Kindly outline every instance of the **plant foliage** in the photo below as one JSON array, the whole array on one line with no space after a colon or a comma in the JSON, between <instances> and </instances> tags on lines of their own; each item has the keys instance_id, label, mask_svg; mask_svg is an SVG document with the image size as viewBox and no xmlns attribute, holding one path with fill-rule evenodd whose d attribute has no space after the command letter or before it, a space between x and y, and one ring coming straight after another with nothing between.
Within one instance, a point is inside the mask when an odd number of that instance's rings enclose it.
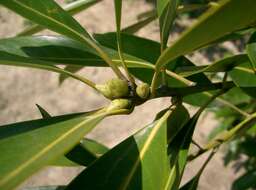
<instances>
[{"instance_id":1,"label":"plant foliage","mask_svg":"<svg viewBox=\"0 0 256 190\"><path fill-rule=\"evenodd\" d=\"M255 186L255 145L256 109L255 101L256 93L256 0L235 0L201 1L197 3L191 3L178 0L157 0L155 9L139 15L140 19L126 28L122 28L122 0L113 0L116 24L116 31L102 34L91 34L71 16L102 1L100 0L77 0L63 8L53 0L0 0L0 4L34 23L15 37L0 40L0 64L21 67L29 67L59 73L60 84L69 77L82 82L112 101L109 105L94 111L52 117L42 106L36 105L42 115L40 119L0 126L0 189L7 190L13 189L37 171L48 165L69 166L85 166L84 170L67 186L55 186L32 188L30 189L64 189L69 190L90 189L101 190L105 189L118 190L174 190L197 189L201 174L219 146L228 141L232 144L225 161L235 160L241 152L249 157L244 162L245 174L235 181L232 188L240 190ZM113 115L132 114L134 108L150 100L167 96L172 100L149 124L114 147L110 149L99 143L84 137L102 120ZM230 40L243 38L251 35L243 53L219 59L208 65L192 62L187 54ZM189 155L189 146L194 143L193 136L199 117L206 108L211 108L220 117L225 118L221 125L212 132L208 143L201 146L195 154ZM103 84L97 84L76 72L85 67L110 67L115 76ZM180 14L200 10L200 16L196 17L194 23L189 27L172 43L168 43L170 34L174 29L176 21ZM180 185L185 167L190 160L208 151L213 151L195 176L183 186ZM157 18L159 22L159 42L136 36L136 32ZM42 29L48 29L60 35L54 36L33 36ZM185 108L184 103L197 106L198 110L193 115Z\"/></svg>"}]
</instances>

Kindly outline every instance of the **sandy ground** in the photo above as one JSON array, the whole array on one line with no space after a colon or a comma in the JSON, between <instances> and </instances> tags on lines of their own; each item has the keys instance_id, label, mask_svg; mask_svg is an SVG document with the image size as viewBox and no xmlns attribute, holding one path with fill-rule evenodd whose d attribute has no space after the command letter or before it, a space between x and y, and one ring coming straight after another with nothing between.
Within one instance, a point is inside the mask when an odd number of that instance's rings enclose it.
<instances>
[{"instance_id":1,"label":"sandy ground","mask_svg":"<svg viewBox=\"0 0 256 190\"><path fill-rule=\"evenodd\" d=\"M6 66L0 66L0 122L3 124L32 119L40 117L35 104L39 104L48 110L52 115L89 110L101 107L107 103L101 96L79 82L70 79L64 82L62 86L58 87L58 75L53 73L25 68L17 68ZM150 123L156 113L166 107L170 103L168 98L151 101L137 108L133 114L128 116L117 116L107 119L96 128L89 136L111 147L121 141L129 135L135 132L146 123ZM102 32L113 31L115 27L112 1L107 0L100 3L75 17L90 32ZM207 167L200 181L199 190L225 190L230 189L230 185L235 176L231 168L224 168L222 162L222 154L220 151ZM83 168L68 168L48 167L39 172L25 182L22 186L50 185L66 184ZM23 26L23 19L10 12L3 8L0 8L0 38L14 36ZM146 4L142 1L138 1L126 0L124 7L124 20L123 25L129 25L136 17L136 11L142 12L151 8L150 5ZM199 142L203 142L207 134L216 124L211 114L207 114L201 121L194 136ZM112 76L112 72L108 69L103 69L87 68L80 73L97 83L103 82ZM158 29L156 23L152 23L147 27L139 32L138 34L158 41ZM190 164L187 168L184 182L193 176L205 158L205 156ZM202 55L198 54L193 59L202 60ZM43 33L49 33L48 31Z\"/></svg>"}]
</instances>

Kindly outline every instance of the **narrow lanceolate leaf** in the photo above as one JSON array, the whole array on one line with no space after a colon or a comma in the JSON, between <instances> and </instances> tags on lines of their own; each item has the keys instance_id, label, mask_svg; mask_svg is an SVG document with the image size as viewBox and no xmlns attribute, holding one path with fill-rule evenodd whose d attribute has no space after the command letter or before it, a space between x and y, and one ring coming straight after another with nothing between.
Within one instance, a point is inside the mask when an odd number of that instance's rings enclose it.
<instances>
[{"instance_id":1,"label":"narrow lanceolate leaf","mask_svg":"<svg viewBox=\"0 0 256 190\"><path fill-rule=\"evenodd\" d=\"M116 39L117 39L116 41L118 49L119 56L123 66L127 74L129 74L123 55L122 48L121 30L122 11L122 0L114 0L115 8L116 27Z\"/></svg>"},{"instance_id":2,"label":"narrow lanceolate leaf","mask_svg":"<svg viewBox=\"0 0 256 190\"><path fill-rule=\"evenodd\" d=\"M85 44L65 37L47 36L31 36L29 37L20 37L5 39L0 40L0 64L7 65L23 66L27 67L31 67L48 70L56 72L61 73L63 78L70 77L77 77L76 75L72 76L72 73L64 71L54 66L55 65L68 65L71 67L75 66L76 68L82 66L86 66L107 67L108 65L104 60L98 56L98 54ZM148 68L152 69L152 66L148 62L134 56L131 56L127 54L123 54L125 59L128 67L133 67ZM109 48L103 47L105 51L116 65L121 65L121 61L117 51ZM73 72L72 68L70 71Z\"/></svg>"},{"instance_id":3,"label":"narrow lanceolate leaf","mask_svg":"<svg viewBox=\"0 0 256 190\"><path fill-rule=\"evenodd\" d=\"M41 60L46 61L51 65L70 65L89 66L104 67L108 66L104 60L99 57L98 53L88 46L86 44L78 42L62 36L32 36L28 37L20 37L4 39L0 40L0 51L13 57L17 56L24 57L29 61L29 60L36 63L37 60ZM147 62L135 56L127 55L129 54L123 54L129 67L142 67L150 68ZM108 48L101 46L111 58L117 65L121 65L119 56L117 51L113 49Z\"/></svg>"},{"instance_id":4,"label":"narrow lanceolate leaf","mask_svg":"<svg viewBox=\"0 0 256 190\"><path fill-rule=\"evenodd\" d=\"M102 144L99 143L94 140L86 138L85 138L81 140L78 145L77 145L71 150L67 153L66 154L59 157L57 159L50 163L50 165L56 166L60 166L71 167L82 165L83 166L87 166L97 159L109 150L107 147Z\"/></svg>"},{"instance_id":5,"label":"narrow lanceolate leaf","mask_svg":"<svg viewBox=\"0 0 256 190\"><path fill-rule=\"evenodd\" d=\"M87 44L93 48L93 49L99 53L100 57L105 60L119 78L123 77L121 72L115 64L111 60L108 56L97 44L91 37L85 29L71 16L65 11L53 0L36 0L38 1L30 0L1 0L0 3L10 9L24 17L55 32L59 33L76 40Z\"/></svg>"},{"instance_id":6,"label":"narrow lanceolate leaf","mask_svg":"<svg viewBox=\"0 0 256 190\"><path fill-rule=\"evenodd\" d=\"M250 62L249 57L246 55L248 54L240 54L236 55L224 58L206 66L194 66L181 67L177 69L177 72L181 75L185 77L191 76L197 74L204 72L216 73L217 72L225 72L230 71L235 67L241 65L241 64Z\"/></svg>"},{"instance_id":7,"label":"narrow lanceolate leaf","mask_svg":"<svg viewBox=\"0 0 256 190\"><path fill-rule=\"evenodd\" d=\"M227 34L249 26L255 24L256 20L255 10L256 4L256 0L243 0L245 1L237 0L222 0L217 2L217 5L211 8L203 15L199 19L191 28L184 32L176 42L170 47L166 49L159 59L157 63L157 67L162 67L170 61L182 55L189 53L214 41L226 35ZM243 12L243 17L239 14L234 14L234 12Z\"/></svg>"},{"instance_id":8,"label":"narrow lanceolate leaf","mask_svg":"<svg viewBox=\"0 0 256 190\"><path fill-rule=\"evenodd\" d=\"M171 112L167 111L161 118L144 128L134 135L125 140L108 152L87 168L76 178L68 185L67 190L74 189L78 189L82 187L85 189L94 189L128 190L141 189L147 190L164 189L167 178L166 178L169 170L166 145L167 143L167 120Z\"/></svg>"},{"instance_id":9,"label":"narrow lanceolate leaf","mask_svg":"<svg viewBox=\"0 0 256 190\"><path fill-rule=\"evenodd\" d=\"M124 58L122 47L121 29L122 11L122 0L115 0L114 2L115 6L115 10L116 24L116 35L117 41L116 41L118 49L118 53L124 70L128 79L131 83L132 86L134 87L135 82L133 77L128 70L128 68Z\"/></svg>"},{"instance_id":10,"label":"narrow lanceolate leaf","mask_svg":"<svg viewBox=\"0 0 256 190\"><path fill-rule=\"evenodd\" d=\"M194 177L179 189L180 190L196 190L198 189L198 185L200 178L202 174L209 162L211 160L215 153L215 151L213 151L208 157L200 169Z\"/></svg>"},{"instance_id":11,"label":"narrow lanceolate leaf","mask_svg":"<svg viewBox=\"0 0 256 190\"><path fill-rule=\"evenodd\" d=\"M91 81L81 76L71 73L60 68L55 66L54 65L53 63L45 61L33 59L28 58L7 53L2 51L0 51L0 65L5 65L22 67L26 67L40 69L49 71L59 73L66 75L82 82L88 85L93 88L95 88L95 84Z\"/></svg>"},{"instance_id":12,"label":"narrow lanceolate leaf","mask_svg":"<svg viewBox=\"0 0 256 190\"><path fill-rule=\"evenodd\" d=\"M181 104L179 104L172 108L172 112L168 118L167 121L167 142L168 144L171 143L176 136L182 128L188 121L190 118L190 116L188 110ZM157 114L156 119L158 119L162 117L167 110L168 109L165 109Z\"/></svg>"},{"instance_id":13,"label":"narrow lanceolate leaf","mask_svg":"<svg viewBox=\"0 0 256 190\"><path fill-rule=\"evenodd\" d=\"M52 117L44 108L37 104L36 105L37 107L42 117L42 118L46 119L47 118L51 118Z\"/></svg>"},{"instance_id":14,"label":"narrow lanceolate leaf","mask_svg":"<svg viewBox=\"0 0 256 190\"><path fill-rule=\"evenodd\" d=\"M186 163L188 154L189 146L192 140L193 133L198 119L199 115L194 115L196 116L192 117L180 131L170 144L168 148L168 153L170 156L170 162L171 170L168 178L168 182L166 185L166 189L176 190L179 187Z\"/></svg>"},{"instance_id":15,"label":"narrow lanceolate leaf","mask_svg":"<svg viewBox=\"0 0 256 190\"><path fill-rule=\"evenodd\" d=\"M256 187L256 171L254 170L250 170L248 171L244 174L236 179L232 185L232 190L246 190L252 188L252 189Z\"/></svg>"},{"instance_id":16,"label":"narrow lanceolate leaf","mask_svg":"<svg viewBox=\"0 0 256 190\"><path fill-rule=\"evenodd\" d=\"M83 138L74 148L64 155L62 155L56 159L53 163L49 163L52 165L59 166L78 166L80 165L87 166L97 159L100 156L105 153L108 149L108 148L101 144L91 139ZM43 108L40 105L36 104L36 105L44 119L51 118L52 116Z\"/></svg>"},{"instance_id":17,"label":"narrow lanceolate leaf","mask_svg":"<svg viewBox=\"0 0 256 190\"><path fill-rule=\"evenodd\" d=\"M49 163L52 165L61 166L79 166L74 162L73 162L64 156L63 155L59 157L55 160L54 161L53 163ZM51 118L52 117L45 109L40 106L41 105L36 104L37 107L43 119ZM47 187L42 187L45 188ZM51 186L50 188L52 188Z\"/></svg>"},{"instance_id":18,"label":"narrow lanceolate leaf","mask_svg":"<svg viewBox=\"0 0 256 190\"><path fill-rule=\"evenodd\" d=\"M256 74L253 70L251 66L251 62L249 61L246 63L244 63L236 67L232 70L229 73L235 84L239 87L245 92L253 97L255 97L256 95Z\"/></svg>"},{"instance_id":19,"label":"narrow lanceolate leaf","mask_svg":"<svg viewBox=\"0 0 256 190\"><path fill-rule=\"evenodd\" d=\"M246 46L247 53L251 61L253 70L256 74L256 31L251 37L247 45Z\"/></svg>"},{"instance_id":20,"label":"narrow lanceolate leaf","mask_svg":"<svg viewBox=\"0 0 256 190\"><path fill-rule=\"evenodd\" d=\"M24 180L42 167L47 165L68 151L80 141L83 137L86 134L94 128L106 115L106 113L97 111L81 114L76 114L63 116L59 116L46 119L42 119L12 124L0 127L0 150L1 154L0 161L1 168L0 169L0 189L4 189L7 190L12 189Z\"/></svg>"},{"instance_id":21,"label":"narrow lanceolate leaf","mask_svg":"<svg viewBox=\"0 0 256 190\"><path fill-rule=\"evenodd\" d=\"M123 34L124 33L133 34L135 33L149 24L157 18L157 15L155 11L151 11L150 14L146 15L145 18L140 19L140 20L133 24L122 29Z\"/></svg>"},{"instance_id":22,"label":"narrow lanceolate leaf","mask_svg":"<svg viewBox=\"0 0 256 190\"><path fill-rule=\"evenodd\" d=\"M56 32L67 36L74 39L84 41L84 38L91 38L85 29L53 0L36 0L38 1L30 0L1 0L0 3L13 11L30 20L36 23L52 30Z\"/></svg>"},{"instance_id":23,"label":"narrow lanceolate leaf","mask_svg":"<svg viewBox=\"0 0 256 190\"><path fill-rule=\"evenodd\" d=\"M79 0L68 4L63 9L69 13L69 14L74 15L82 11L83 10L85 10L95 4L101 1L102 0ZM33 25L26 28L21 32L18 33L17 36L23 36L32 35L38 32L39 32L45 28L41 25L33 24Z\"/></svg>"},{"instance_id":24,"label":"narrow lanceolate leaf","mask_svg":"<svg viewBox=\"0 0 256 190\"><path fill-rule=\"evenodd\" d=\"M64 69L69 72L74 73L75 73L83 69L85 66L79 66L69 65L64 68ZM70 77L64 74L60 74L59 77L59 83L60 85L68 78Z\"/></svg>"},{"instance_id":25,"label":"narrow lanceolate leaf","mask_svg":"<svg viewBox=\"0 0 256 190\"><path fill-rule=\"evenodd\" d=\"M157 3L157 9L159 20L160 26L160 30L161 46L163 51L166 48L171 28L173 25L174 20L176 16L176 12L178 7L179 1L180 0L158 0Z\"/></svg>"},{"instance_id":26,"label":"narrow lanceolate leaf","mask_svg":"<svg viewBox=\"0 0 256 190\"><path fill-rule=\"evenodd\" d=\"M179 188L180 184L184 171L187 161L188 153L190 144L191 144L194 131L198 120L201 114L204 110L214 99L220 95L221 95L222 91L219 91L221 92L215 94L211 99L207 100L194 115L182 128L176 136L170 143L168 147L168 153L170 157L170 165L171 169L170 173L168 177L168 182L166 185L166 189L176 190Z\"/></svg>"},{"instance_id":27,"label":"narrow lanceolate leaf","mask_svg":"<svg viewBox=\"0 0 256 190\"><path fill-rule=\"evenodd\" d=\"M158 18L158 15L156 10L154 8L153 10L147 11L138 15L138 19L140 19L135 23L122 29L123 34L124 33L133 34L135 33L149 24L153 21ZM206 8L209 6L206 4L190 4L188 5L182 5L178 7L177 12L179 14L186 12L192 11L204 8ZM169 20L171 19L169 18L168 18ZM171 24L171 22L168 23Z\"/></svg>"},{"instance_id":28,"label":"narrow lanceolate leaf","mask_svg":"<svg viewBox=\"0 0 256 190\"><path fill-rule=\"evenodd\" d=\"M226 130L220 133L214 138L207 143L203 148L205 150L209 150L215 148L219 146L223 143L228 141L237 136L240 134L244 133L246 131L251 129L255 126L256 120L256 112L255 112L250 115L244 120L232 128L228 130Z\"/></svg>"}]
</instances>

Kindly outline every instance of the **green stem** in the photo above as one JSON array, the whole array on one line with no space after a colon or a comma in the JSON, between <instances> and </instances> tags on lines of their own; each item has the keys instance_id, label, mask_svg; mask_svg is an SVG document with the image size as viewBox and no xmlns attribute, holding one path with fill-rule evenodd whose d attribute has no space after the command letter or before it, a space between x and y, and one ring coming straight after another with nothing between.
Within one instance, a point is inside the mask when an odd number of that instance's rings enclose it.
<instances>
[{"instance_id":1,"label":"green stem","mask_svg":"<svg viewBox=\"0 0 256 190\"><path fill-rule=\"evenodd\" d=\"M185 96L190 95L195 93L199 93L201 92L214 90L223 89L224 85L222 82L218 82L220 83L214 83L206 85L198 85L186 87L167 87L165 86L156 90L156 97L160 97L179 96ZM228 90L236 86L233 82L230 81L225 84L225 89Z\"/></svg>"},{"instance_id":2,"label":"green stem","mask_svg":"<svg viewBox=\"0 0 256 190\"><path fill-rule=\"evenodd\" d=\"M243 130L251 126L256 123L256 111L255 113L248 117L243 121L241 122L233 128L231 130L227 131L224 132L220 134L206 145L204 148L204 150L208 150L216 147L225 142L226 142L231 139L235 136L240 132L245 131Z\"/></svg>"},{"instance_id":3,"label":"green stem","mask_svg":"<svg viewBox=\"0 0 256 190\"><path fill-rule=\"evenodd\" d=\"M229 131L225 131L221 133L207 144L203 147L203 150L201 150L194 155L189 156L189 160L193 160L204 153L210 150L218 147L224 143L230 140L236 136L241 132L242 132L250 127L254 124L256 123L256 112L255 112L237 125L230 130Z\"/></svg>"},{"instance_id":4,"label":"green stem","mask_svg":"<svg viewBox=\"0 0 256 190\"><path fill-rule=\"evenodd\" d=\"M28 67L32 68L45 70L54 72L67 75L84 83L96 90L98 90L95 87L95 83L89 80L88 79L78 75L65 70L57 67L55 66L44 64L45 63L39 64L18 62L8 61L4 61L2 64L0 61L0 65L18 66L24 67Z\"/></svg>"},{"instance_id":5,"label":"green stem","mask_svg":"<svg viewBox=\"0 0 256 190\"><path fill-rule=\"evenodd\" d=\"M87 79L86 78L79 75L75 74L63 69L60 69L62 70L58 73L62 73L67 75L84 83L96 90L98 91L95 86L96 84L93 82ZM56 72L58 72L57 69Z\"/></svg>"},{"instance_id":6,"label":"green stem","mask_svg":"<svg viewBox=\"0 0 256 190\"><path fill-rule=\"evenodd\" d=\"M86 42L98 52L100 57L109 65L117 76L121 79L125 79L124 75L121 72L118 67L111 59L97 44L91 40L87 38L82 36L82 39Z\"/></svg>"},{"instance_id":7,"label":"green stem","mask_svg":"<svg viewBox=\"0 0 256 190\"><path fill-rule=\"evenodd\" d=\"M242 110L236 106L229 102L219 97L215 100L230 108L239 113L245 117L249 117L251 115L246 112ZM206 92L208 95L210 94Z\"/></svg>"}]
</instances>

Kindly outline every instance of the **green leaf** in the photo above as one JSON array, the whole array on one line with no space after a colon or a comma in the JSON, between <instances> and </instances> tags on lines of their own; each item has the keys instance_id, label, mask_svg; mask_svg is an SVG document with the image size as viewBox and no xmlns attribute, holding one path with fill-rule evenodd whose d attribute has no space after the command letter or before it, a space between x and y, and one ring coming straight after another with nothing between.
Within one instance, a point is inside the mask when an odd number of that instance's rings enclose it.
<instances>
[{"instance_id":1,"label":"green leaf","mask_svg":"<svg viewBox=\"0 0 256 190\"><path fill-rule=\"evenodd\" d=\"M248 56L245 54L240 54L236 55L224 58L213 63L205 66L183 66L178 68L177 72L182 76L186 77L201 73L206 72L211 72L215 73L218 72L224 72L232 70L235 67L247 62L250 62Z\"/></svg>"},{"instance_id":2,"label":"green leaf","mask_svg":"<svg viewBox=\"0 0 256 190\"><path fill-rule=\"evenodd\" d=\"M42 186L40 187L30 187L24 188L21 190L64 190L65 188L65 186Z\"/></svg>"},{"instance_id":3,"label":"green leaf","mask_svg":"<svg viewBox=\"0 0 256 190\"><path fill-rule=\"evenodd\" d=\"M101 156L108 151L108 148L101 144L93 140L84 138L85 139L81 140L79 144L77 145L70 151L65 155L68 159L80 165L87 166L88 166Z\"/></svg>"},{"instance_id":4,"label":"green leaf","mask_svg":"<svg viewBox=\"0 0 256 190\"><path fill-rule=\"evenodd\" d=\"M109 151L109 148L108 148L104 145L94 140L90 139L84 139L79 143L81 143L81 147L82 145L83 147L97 156L100 156L104 154L108 151Z\"/></svg>"},{"instance_id":5,"label":"green leaf","mask_svg":"<svg viewBox=\"0 0 256 190\"><path fill-rule=\"evenodd\" d=\"M192 141L193 134L198 120L200 116L206 107L216 98L223 92L219 90L219 92L212 96L211 99L207 100L194 115L182 128L179 132L171 142L168 147L168 153L170 157L170 162L171 170L168 179L168 183L166 187L168 187L168 189L176 190L179 188L180 184L184 171L187 161L189 148Z\"/></svg>"},{"instance_id":6,"label":"green leaf","mask_svg":"<svg viewBox=\"0 0 256 190\"><path fill-rule=\"evenodd\" d=\"M47 118L51 118L52 117L45 109L40 106L41 105L36 104L37 107L42 116L42 118L46 119Z\"/></svg>"},{"instance_id":7,"label":"green leaf","mask_svg":"<svg viewBox=\"0 0 256 190\"><path fill-rule=\"evenodd\" d=\"M87 166L97 159L109 150L107 147L99 143L94 140L86 138L85 138L81 140L78 145L77 145L71 150L63 156L58 157L58 158L51 163L49 164L55 166L59 166L72 167L81 165L83 166Z\"/></svg>"},{"instance_id":8,"label":"green leaf","mask_svg":"<svg viewBox=\"0 0 256 190\"><path fill-rule=\"evenodd\" d=\"M91 81L83 77L69 72L57 67L51 62L44 61L32 59L15 55L0 51L0 65L6 65L13 66L26 67L40 69L49 71L63 74L73 78L82 82L88 85L93 88L95 88L95 84Z\"/></svg>"},{"instance_id":9,"label":"green leaf","mask_svg":"<svg viewBox=\"0 0 256 190\"><path fill-rule=\"evenodd\" d=\"M2 126L0 128L0 150L2 154L0 158L0 166L1 164L0 173L1 177L0 182L0 189L4 189L7 190L12 189L19 184L25 179L44 166L50 163L55 159L65 153L69 150L82 139L84 135L91 131L106 115L106 113L93 111L95 112L89 112L85 114L76 114L63 116L59 116L46 119L42 119L18 123Z\"/></svg>"},{"instance_id":10,"label":"green leaf","mask_svg":"<svg viewBox=\"0 0 256 190\"><path fill-rule=\"evenodd\" d=\"M255 188L256 186L256 172L254 171L248 171L248 172L241 176L237 179L236 179L232 185L232 190L246 190L251 188Z\"/></svg>"},{"instance_id":11,"label":"green leaf","mask_svg":"<svg viewBox=\"0 0 256 190\"><path fill-rule=\"evenodd\" d=\"M254 33L251 37L247 45L246 46L246 50L251 61L252 65L252 67L255 73L256 73L256 32L254 32Z\"/></svg>"},{"instance_id":12,"label":"green leaf","mask_svg":"<svg viewBox=\"0 0 256 190\"><path fill-rule=\"evenodd\" d=\"M117 34L120 34L121 26L122 10L122 0L114 0L115 8L115 12L116 24Z\"/></svg>"},{"instance_id":13,"label":"green leaf","mask_svg":"<svg viewBox=\"0 0 256 190\"><path fill-rule=\"evenodd\" d=\"M72 2L65 6L64 7L63 9L69 13L69 14L74 15L82 11L83 10L85 10L95 4L101 1L102 0L79 0ZM21 32L16 35L19 36L25 36L32 35L38 32L39 32L45 28L41 25L33 24L33 25L26 28Z\"/></svg>"},{"instance_id":14,"label":"green leaf","mask_svg":"<svg viewBox=\"0 0 256 190\"><path fill-rule=\"evenodd\" d=\"M59 157L59 158L52 163L51 162L52 165L65 166L73 166L80 165L87 166L97 159L98 157L99 156L103 154L107 151L108 151L108 148L101 144L93 140L87 139L85 138L80 141L78 145L77 145L70 151L64 156ZM36 104L41 114L44 119L53 117L46 111L46 110L37 104Z\"/></svg>"},{"instance_id":15,"label":"green leaf","mask_svg":"<svg viewBox=\"0 0 256 190\"><path fill-rule=\"evenodd\" d=\"M211 160L215 153L215 151L213 151L208 157L200 169L194 177L179 189L180 190L197 190L199 181L202 174L209 162Z\"/></svg>"},{"instance_id":16,"label":"green leaf","mask_svg":"<svg viewBox=\"0 0 256 190\"><path fill-rule=\"evenodd\" d=\"M0 40L0 52L4 52L10 55L15 55L19 56L24 57L32 61L39 60L47 61L51 65L57 65L62 64L71 65L104 67L108 66L98 55L94 50L85 44L64 37L58 36L33 36L29 37L20 37L5 39ZM150 68L149 63L133 56L128 55L124 54L128 67L142 67ZM117 51L109 48L102 47L108 54L117 65L120 65L120 59Z\"/></svg>"},{"instance_id":17,"label":"green leaf","mask_svg":"<svg viewBox=\"0 0 256 190\"><path fill-rule=\"evenodd\" d=\"M204 93L200 92L198 93L194 93L190 95L188 93L183 99L183 101L187 103L192 105L199 106L203 105L206 101L210 99L210 97L208 93ZM188 79L195 82L198 85L208 86L212 85L211 81L202 73L195 73L194 75L190 76L188 76ZM169 64L171 65L167 67L169 67L173 66L174 68L173 70L175 71L179 69L179 67L188 67L195 66L195 64L185 57L181 56L183 57L179 57L175 63L176 64ZM182 87L185 85L183 84L178 83L174 80L170 80L169 78L168 85L170 87ZM209 91L208 92L212 93L215 91Z\"/></svg>"},{"instance_id":18,"label":"green leaf","mask_svg":"<svg viewBox=\"0 0 256 190\"><path fill-rule=\"evenodd\" d=\"M79 166L74 162L73 162L64 156L63 155L59 157L55 160L53 161L55 162L51 163L51 165L62 166ZM36 104L37 107L43 119L51 118L52 117L45 109L40 106L41 105Z\"/></svg>"},{"instance_id":19,"label":"green leaf","mask_svg":"<svg viewBox=\"0 0 256 190\"><path fill-rule=\"evenodd\" d=\"M82 81L86 79L72 74L72 73L64 71L63 70L53 66L54 65L59 65L63 64L77 67L80 69L80 65L89 66L105 67L108 66L105 61L100 58L97 53L85 44L64 37L42 36L34 36L30 37L21 37L5 39L0 40L0 64L30 67L34 68L43 69L55 72L62 73L61 77L63 78L72 77ZM128 67L133 67L148 68L153 69L150 63L143 60L130 55L124 54L125 61ZM120 66L121 62L117 51L112 49L102 47L116 64Z\"/></svg>"},{"instance_id":20,"label":"green leaf","mask_svg":"<svg viewBox=\"0 0 256 190\"><path fill-rule=\"evenodd\" d=\"M42 25L56 32L86 44L99 53L100 57L105 60L106 63L111 67L113 71L119 78L123 77L121 72L115 64L111 60L101 47L99 47L97 43L91 37L83 27L77 22L66 12L56 3L52 0L39 0L36 2L33 0L13 0L9 1L5 0L4 1L0 1L0 5L1 4L14 11L24 17L31 20L40 25Z\"/></svg>"},{"instance_id":21,"label":"green leaf","mask_svg":"<svg viewBox=\"0 0 256 190\"><path fill-rule=\"evenodd\" d=\"M217 90L219 89L223 89L223 83L221 82L217 83L215 83L198 85L187 87L170 87L164 86L157 89L156 90L156 97L168 97L172 96L180 97L184 97L196 94L204 92ZM233 82L230 81L225 83L225 87L226 89L230 89L236 86ZM198 98L197 96L194 98ZM201 99L200 101L202 101Z\"/></svg>"},{"instance_id":22,"label":"green leaf","mask_svg":"<svg viewBox=\"0 0 256 190\"><path fill-rule=\"evenodd\" d=\"M38 1L30 0L2 0L0 3L4 6L26 18L36 23L52 30L58 33L62 34L79 41L86 41L85 38L91 39L91 38L87 31L74 19L56 3L52 0L36 0Z\"/></svg>"},{"instance_id":23,"label":"green leaf","mask_svg":"<svg viewBox=\"0 0 256 190\"><path fill-rule=\"evenodd\" d=\"M154 8L153 10L147 11L140 14L139 14L137 18L139 19L138 22L135 23L123 29L122 30L123 33L133 34L135 33L149 24L153 21L158 18L157 12ZM201 4L190 4L188 5L182 5L178 7L177 12L179 14L186 12L192 11L204 8L207 8L207 5ZM170 21L169 24L171 23Z\"/></svg>"},{"instance_id":24,"label":"green leaf","mask_svg":"<svg viewBox=\"0 0 256 190\"><path fill-rule=\"evenodd\" d=\"M245 37L246 35L251 34L256 31L256 28L254 27L246 27L244 28L239 30L226 35L216 40L210 44L208 45L212 45L220 43L227 41L241 39Z\"/></svg>"},{"instance_id":25,"label":"green leaf","mask_svg":"<svg viewBox=\"0 0 256 190\"><path fill-rule=\"evenodd\" d=\"M136 57L147 61L152 64L146 65L149 67L144 67L143 69L138 67L136 68L132 68L130 67L129 71L136 77L142 81L147 83L150 84L154 73L154 65L153 65L159 56L160 54L160 50L161 48L159 43L154 41L127 34L122 34L123 48L123 52ZM105 46L116 50L117 48L115 41L116 41L115 33L106 33L108 34L98 35L98 34L94 36L99 43ZM181 82L174 78L170 77L168 77L168 83L173 87L187 86L182 82ZM176 63L179 62L184 62L183 58L179 58L173 61L174 63L167 67L168 70L174 70L175 67L180 65ZM197 81L200 82L201 80Z\"/></svg>"},{"instance_id":26,"label":"green leaf","mask_svg":"<svg viewBox=\"0 0 256 190\"><path fill-rule=\"evenodd\" d=\"M85 66L79 66L69 65L64 68L64 69L69 72L74 73L75 73L83 69ZM59 77L59 84L61 84L68 78L70 77L64 74L60 74Z\"/></svg>"},{"instance_id":27,"label":"green leaf","mask_svg":"<svg viewBox=\"0 0 256 190\"><path fill-rule=\"evenodd\" d=\"M175 20L177 9L179 4L179 0L158 0L157 3L157 8L160 26L160 30L161 46L163 51L167 46L167 44L171 28L172 28L174 20Z\"/></svg>"},{"instance_id":28,"label":"green leaf","mask_svg":"<svg viewBox=\"0 0 256 190\"><path fill-rule=\"evenodd\" d=\"M169 143L168 149L168 153L170 156L170 162L171 170L168 179L168 183L167 185L168 189L178 189L184 170L184 169L186 165L189 147L190 143L191 143L194 130L198 119L200 115L201 114L195 114L185 125L179 132L170 144Z\"/></svg>"},{"instance_id":29,"label":"green leaf","mask_svg":"<svg viewBox=\"0 0 256 190\"><path fill-rule=\"evenodd\" d=\"M123 52L132 56L142 59L151 63L154 64L157 60L160 55L160 44L157 42L147 39L139 37L129 34L121 33L121 36L123 44L122 48ZM116 50L118 49L116 41L116 33L112 32L113 33L98 34L94 34L94 38L102 45L109 48Z\"/></svg>"},{"instance_id":30,"label":"green leaf","mask_svg":"<svg viewBox=\"0 0 256 190\"><path fill-rule=\"evenodd\" d=\"M229 91L223 95L223 99L224 99L230 102L235 105L244 104L249 104L250 100L251 102L251 97L249 96L245 93L238 87L234 87L236 88L233 88Z\"/></svg>"},{"instance_id":31,"label":"green leaf","mask_svg":"<svg viewBox=\"0 0 256 190\"><path fill-rule=\"evenodd\" d=\"M252 70L250 61L246 62L248 63L244 63L235 68L229 72L229 73L235 84L248 94L253 97L256 97L256 75L253 70Z\"/></svg>"},{"instance_id":32,"label":"green leaf","mask_svg":"<svg viewBox=\"0 0 256 190\"><path fill-rule=\"evenodd\" d=\"M162 117L119 144L112 149L87 168L67 186L67 190L72 189L78 189L82 187L86 189L109 189L113 190L120 189L153 189L151 190L162 189L165 185L168 172L168 164L166 144L167 144L167 123L166 121L170 114L168 110ZM100 183L96 182L100 180Z\"/></svg>"},{"instance_id":33,"label":"green leaf","mask_svg":"<svg viewBox=\"0 0 256 190\"><path fill-rule=\"evenodd\" d=\"M252 0L243 0L245 1L237 0L222 0L218 2L217 1L217 5L211 8L203 15L199 19L192 27L182 34L178 40L170 47L165 50L159 59L156 65L157 67L161 67L167 64L172 60L178 57L189 53L210 43L227 34L235 31L249 26L255 24L256 20L255 9L256 1ZM243 16L233 13L244 12Z\"/></svg>"},{"instance_id":34,"label":"green leaf","mask_svg":"<svg viewBox=\"0 0 256 190\"><path fill-rule=\"evenodd\" d=\"M150 11L146 16L135 23L122 29L122 33L133 34L137 32L141 29L148 25L149 24L157 18L157 15L155 11Z\"/></svg>"},{"instance_id":35,"label":"green leaf","mask_svg":"<svg viewBox=\"0 0 256 190\"><path fill-rule=\"evenodd\" d=\"M170 116L168 117L167 122L167 142L168 144L171 143L178 133L182 128L188 121L190 118L190 116L188 110L181 104L179 104L174 107L176 108L172 108L172 112ZM155 120L161 118L168 109L166 109L158 113Z\"/></svg>"}]
</instances>

